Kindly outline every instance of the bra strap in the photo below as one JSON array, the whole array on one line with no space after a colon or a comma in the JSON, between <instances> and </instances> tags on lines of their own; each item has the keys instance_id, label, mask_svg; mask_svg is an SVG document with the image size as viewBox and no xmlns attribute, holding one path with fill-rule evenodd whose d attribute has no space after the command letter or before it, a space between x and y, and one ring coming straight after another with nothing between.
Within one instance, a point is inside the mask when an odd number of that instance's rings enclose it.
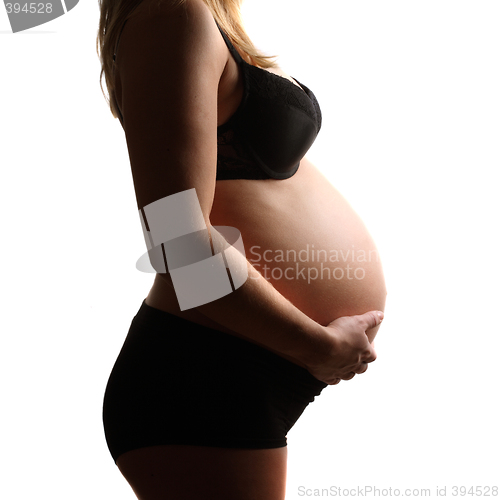
<instances>
[{"instance_id":1,"label":"bra strap","mask_svg":"<svg viewBox=\"0 0 500 500\"><path fill-rule=\"evenodd\" d=\"M229 50L237 62L239 63L243 60L241 56L232 43L229 38L219 25L215 19L214 20L215 22L220 31L223 38Z\"/></svg>"}]
</instances>

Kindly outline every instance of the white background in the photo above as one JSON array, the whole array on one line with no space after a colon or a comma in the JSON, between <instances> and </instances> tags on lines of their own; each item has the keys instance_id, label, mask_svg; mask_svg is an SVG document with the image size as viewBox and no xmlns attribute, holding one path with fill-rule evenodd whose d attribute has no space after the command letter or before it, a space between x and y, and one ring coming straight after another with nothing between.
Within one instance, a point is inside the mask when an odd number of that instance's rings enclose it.
<instances>
[{"instance_id":1,"label":"white background","mask_svg":"<svg viewBox=\"0 0 500 500\"><path fill-rule=\"evenodd\" d=\"M323 110L323 128L308 156L322 170L362 217L379 247L389 292L385 319L376 341L378 359L364 376L327 388L289 433L288 499L301 498L299 490L331 487L426 488L447 487L447 496L452 497L452 486L499 486L498 375L499 340L498 171L500 164L500 4L496 1L426 1L247 0L244 10L248 31L258 46L268 53L279 54L281 68L314 90ZM2 248L1 307L1 466L0 497L11 500L33 498L127 500L136 497L115 466L106 446L101 419L102 401L107 378L133 318L152 283L153 275L137 272L135 262L146 250L139 221L124 132L107 107L98 82L100 67L95 47L99 15L97 1L82 1L70 13L43 26L12 35L5 11L0 8L0 139Z\"/></svg>"}]
</instances>

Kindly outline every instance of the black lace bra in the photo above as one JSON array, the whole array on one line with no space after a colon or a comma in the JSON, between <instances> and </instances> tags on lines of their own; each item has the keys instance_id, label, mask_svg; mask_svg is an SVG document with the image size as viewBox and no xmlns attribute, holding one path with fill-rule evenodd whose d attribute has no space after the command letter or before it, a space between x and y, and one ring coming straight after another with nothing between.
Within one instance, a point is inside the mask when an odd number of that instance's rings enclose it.
<instances>
[{"instance_id":1,"label":"black lace bra","mask_svg":"<svg viewBox=\"0 0 500 500\"><path fill-rule=\"evenodd\" d=\"M220 26L216 23L230 51L243 72L244 92L243 98L237 110L226 123L218 127L218 141L217 180L242 179L285 179L293 176L298 169L301 160L313 143L321 127L322 116L319 105L313 93L306 86L294 79L301 86L299 87L286 78L249 64L242 58Z\"/></svg>"},{"instance_id":2,"label":"black lace bra","mask_svg":"<svg viewBox=\"0 0 500 500\"><path fill-rule=\"evenodd\" d=\"M322 117L319 105L313 93L305 85L294 79L300 86L296 85L286 78L249 64L242 58L220 26L216 23L229 50L242 70L244 85L244 94L240 105L227 122L217 128L217 139L218 147L216 180L245 179L286 179L294 175L299 168L300 162L313 143L321 127ZM123 116L117 104L121 122L123 127ZM119 36L113 60L115 59L119 41Z\"/></svg>"}]
</instances>

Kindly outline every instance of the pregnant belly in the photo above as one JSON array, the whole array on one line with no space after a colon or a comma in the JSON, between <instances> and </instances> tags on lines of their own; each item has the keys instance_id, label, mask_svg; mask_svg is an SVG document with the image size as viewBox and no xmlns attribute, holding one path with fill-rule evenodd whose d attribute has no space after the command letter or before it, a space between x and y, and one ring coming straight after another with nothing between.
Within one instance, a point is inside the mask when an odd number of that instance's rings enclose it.
<instances>
[{"instance_id":1,"label":"pregnant belly","mask_svg":"<svg viewBox=\"0 0 500 500\"><path fill-rule=\"evenodd\" d=\"M381 262L375 245L364 224L349 204L311 162L303 158L299 170L292 178L284 180L230 180L217 182L214 202L210 218L213 225L227 225L235 227L241 232L247 258L262 275L286 298L307 315L322 325L326 325L340 316L359 314L375 309L384 310L386 291Z\"/></svg>"}]
</instances>

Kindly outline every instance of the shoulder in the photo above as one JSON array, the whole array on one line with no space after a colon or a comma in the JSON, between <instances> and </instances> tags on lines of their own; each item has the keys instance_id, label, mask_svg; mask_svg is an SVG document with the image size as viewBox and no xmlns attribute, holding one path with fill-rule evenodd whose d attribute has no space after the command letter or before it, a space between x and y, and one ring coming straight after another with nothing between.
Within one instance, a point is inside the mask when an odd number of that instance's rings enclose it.
<instances>
[{"instance_id":1,"label":"shoulder","mask_svg":"<svg viewBox=\"0 0 500 500\"><path fill-rule=\"evenodd\" d=\"M139 23L142 22L153 22L160 19L164 22L171 22L172 26L188 26L195 27L196 25L201 26L208 21L213 21L213 17L209 8L203 0L185 0L181 2L177 2L172 0L143 0L133 12L130 21Z\"/></svg>"},{"instance_id":2,"label":"shoulder","mask_svg":"<svg viewBox=\"0 0 500 500\"><path fill-rule=\"evenodd\" d=\"M123 29L116 61L118 68L124 59L147 59L151 51L161 56L163 54L178 55L179 57L206 61L207 57L213 62L222 64L227 57L224 43L211 12L203 0L186 0L180 5L170 0L143 0L126 23Z\"/></svg>"}]
</instances>

